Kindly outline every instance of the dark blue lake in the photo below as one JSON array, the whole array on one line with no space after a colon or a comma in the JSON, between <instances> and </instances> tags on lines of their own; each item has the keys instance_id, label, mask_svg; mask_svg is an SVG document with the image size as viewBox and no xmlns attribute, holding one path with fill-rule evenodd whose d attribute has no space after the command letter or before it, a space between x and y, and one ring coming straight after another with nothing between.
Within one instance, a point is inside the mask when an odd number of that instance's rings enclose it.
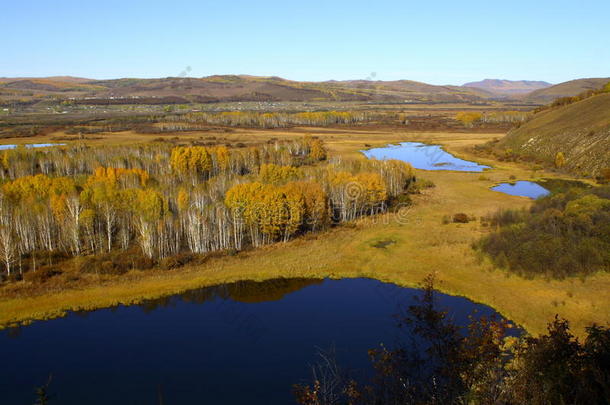
<instances>
[{"instance_id":1,"label":"dark blue lake","mask_svg":"<svg viewBox=\"0 0 610 405\"><path fill-rule=\"evenodd\" d=\"M310 365L316 362L319 349L328 350L334 346L339 365L365 374L371 370L366 351L383 343L391 347L405 332L396 327L396 313L414 303L414 297L422 292L368 279L318 280L301 279L280 279L264 282L241 282L202 289L136 306L124 306L85 313L72 313L65 317L0 332L0 404L30 405L35 401L34 388L43 385L52 374L50 389L55 403L64 405L131 404L293 404L291 388L294 383L307 382L311 379ZM468 324L468 316L476 311L476 316L490 316L495 310L459 297L438 294L438 301L461 326Z\"/></svg>"},{"instance_id":2,"label":"dark blue lake","mask_svg":"<svg viewBox=\"0 0 610 405\"><path fill-rule=\"evenodd\" d=\"M491 188L491 190L500 192L511 195L528 197L533 199L537 199L550 194L550 191L538 184L534 182L526 181L517 181L513 183L502 183L496 186Z\"/></svg>"},{"instance_id":3,"label":"dark blue lake","mask_svg":"<svg viewBox=\"0 0 610 405\"><path fill-rule=\"evenodd\" d=\"M397 145L391 145L381 148L374 148L367 150L363 150L362 153L369 158L381 159L392 159L401 160L410 163L415 169L434 170L448 170L457 171L480 172L490 167L458 158L442 149L441 145L430 145L418 142L404 142Z\"/></svg>"}]
</instances>

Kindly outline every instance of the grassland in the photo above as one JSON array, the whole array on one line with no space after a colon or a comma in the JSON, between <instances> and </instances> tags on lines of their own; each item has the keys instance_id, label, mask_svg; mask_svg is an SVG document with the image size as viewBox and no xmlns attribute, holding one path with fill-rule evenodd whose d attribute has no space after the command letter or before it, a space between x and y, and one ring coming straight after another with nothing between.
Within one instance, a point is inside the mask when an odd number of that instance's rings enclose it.
<instances>
[{"instance_id":1,"label":"grassland","mask_svg":"<svg viewBox=\"0 0 610 405\"><path fill-rule=\"evenodd\" d=\"M481 163L493 166L493 170L483 174L444 171L420 172L419 176L432 180L437 186L416 197L414 207L404 215L387 214L362 220L318 234L232 256L211 259L203 265L171 271L134 271L119 279L100 279L98 285L26 297L0 298L0 325L63 316L68 310L87 310L121 304L128 304L218 283L241 280L262 280L277 277L369 277L406 286L416 286L428 273L436 273L440 290L490 305L535 335L544 332L547 323L557 314L570 320L575 331L582 336L584 327L594 322L606 324L610 321L610 274L598 274L585 280L569 279L560 281L540 279L526 280L495 268L486 260L477 259L470 245L488 230L477 221L464 224L443 224L443 216L461 212L477 218L501 208L527 207L530 200L490 191L489 187L512 176L518 179L537 177L553 177L552 173L534 172L524 165L478 158ZM240 130L215 135L229 142L262 142L271 138L301 137L305 132L322 137L333 156L363 156L358 152L366 146L381 146L388 143L408 140L442 144L449 151L463 158L477 160L471 153L472 146L496 138L499 134L435 133L408 133L401 130L371 129L296 128L289 130ZM117 143L147 141L150 136L127 133L109 134L107 139L89 141L93 144L112 141ZM181 140L196 139L202 134L180 133ZM390 240L395 242L380 249L377 242ZM58 134L48 134L49 139Z\"/></svg>"},{"instance_id":2,"label":"grassland","mask_svg":"<svg viewBox=\"0 0 610 405\"><path fill-rule=\"evenodd\" d=\"M546 161L549 165L553 163L558 152L562 152L566 158L565 169L577 173L591 175L599 174L602 169L610 166L610 94L605 93L593 96L571 104L542 111L534 115L528 122L513 130L499 143L500 147L511 150L518 155Z\"/></svg>"}]
</instances>

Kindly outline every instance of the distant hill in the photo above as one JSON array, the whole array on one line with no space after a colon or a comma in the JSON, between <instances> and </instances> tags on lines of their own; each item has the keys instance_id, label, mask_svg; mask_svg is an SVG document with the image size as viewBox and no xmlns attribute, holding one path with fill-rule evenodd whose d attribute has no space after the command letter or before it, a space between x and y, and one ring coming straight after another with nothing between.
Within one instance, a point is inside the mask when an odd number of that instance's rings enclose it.
<instances>
[{"instance_id":1,"label":"distant hill","mask_svg":"<svg viewBox=\"0 0 610 405\"><path fill-rule=\"evenodd\" d=\"M105 104L132 103L173 103L239 101L370 101L393 102L467 102L480 101L490 97L490 93L479 89L456 86L440 86L406 80L392 81L370 81L364 80L346 81L306 82L291 81L277 77L262 77L242 75L219 75L200 78L174 77L154 79L138 79L128 78L108 80L93 80L67 77L31 78L8 78L0 79L0 100L16 100L73 99L79 103Z\"/></svg>"},{"instance_id":2,"label":"distant hill","mask_svg":"<svg viewBox=\"0 0 610 405\"><path fill-rule=\"evenodd\" d=\"M83 83L93 81L93 79L77 77L69 76L51 76L47 77L42 77L38 78L34 77L21 77L17 78L15 77L11 78L5 77L0 77L0 82L12 82L22 80L46 80L64 82Z\"/></svg>"},{"instance_id":3,"label":"distant hill","mask_svg":"<svg viewBox=\"0 0 610 405\"><path fill-rule=\"evenodd\" d=\"M488 79L459 86L448 85L442 86L407 80L385 81L360 80L311 82L292 81L277 77L267 77L244 75L217 75L202 78L174 77L146 79L128 78L105 80L97 80L67 76L60 76L40 78L0 78L0 103L17 101L30 103L46 100L63 100L70 99L77 103L88 104L157 104L203 102L256 101L341 101L439 103L481 102L495 98L521 99L525 95L525 101L536 103L545 103L557 97L576 94L586 89L597 88L610 79L581 79L549 87L549 83L538 81L515 81Z\"/></svg>"},{"instance_id":4,"label":"distant hill","mask_svg":"<svg viewBox=\"0 0 610 405\"><path fill-rule=\"evenodd\" d=\"M529 81L525 80L517 81L494 79L487 79L477 82L470 82L463 85L463 87L482 89L483 90L497 95L506 96L520 95L529 93L533 91L550 87L552 84L542 81Z\"/></svg>"},{"instance_id":5,"label":"distant hill","mask_svg":"<svg viewBox=\"0 0 610 405\"><path fill-rule=\"evenodd\" d=\"M610 81L610 78L585 78L565 82L549 87L531 92L525 98L526 101L541 103L548 103L558 98L578 95L578 94L588 90L595 90L600 88Z\"/></svg>"},{"instance_id":6,"label":"distant hill","mask_svg":"<svg viewBox=\"0 0 610 405\"><path fill-rule=\"evenodd\" d=\"M597 175L602 168L610 167L610 92L590 97L575 103L545 110L535 114L532 119L510 132L500 141L499 146L504 149L511 149L518 154L544 160L550 163L554 162L555 157L558 152L562 152L566 159L566 169L578 174Z\"/></svg>"}]
</instances>

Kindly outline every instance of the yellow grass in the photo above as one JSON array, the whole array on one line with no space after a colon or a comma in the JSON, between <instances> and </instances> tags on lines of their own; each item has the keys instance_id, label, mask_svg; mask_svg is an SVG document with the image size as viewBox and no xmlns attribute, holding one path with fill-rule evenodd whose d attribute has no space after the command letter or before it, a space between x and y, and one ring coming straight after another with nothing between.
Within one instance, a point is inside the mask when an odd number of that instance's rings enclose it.
<instances>
[{"instance_id":1,"label":"yellow grass","mask_svg":"<svg viewBox=\"0 0 610 405\"><path fill-rule=\"evenodd\" d=\"M598 274L585 280L571 279L560 281L526 280L494 268L487 261L479 262L470 245L487 231L478 221L465 224L442 224L443 216L461 212L478 217L501 208L525 207L531 204L530 200L490 191L489 187L514 175L518 179L531 179L532 172L516 164L495 162L478 159L482 163L493 165L494 169L484 174L486 179L480 180L481 173L446 172L442 171L420 172L420 176L432 180L437 186L416 198L415 205L400 222L391 214L362 219L353 226L344 226L333 230L229 257L218 258L198 267L189 267L176 271L131 272L125 279L105 281L101 286L44 295L33 298L5 299L0 302L0 325L61 316L68 310L97 308L120 304L128 304L218 283L248 279L261 280L277 277L369 277L406 286L416 286L428 273L436 273L440 291L465 296L477 302L488 304L535 335L544 332L547 323L557 314L570 320L575 331L581 336L585 326L595 322L607 325L610 320L610 274ZM261 139L300 136L305 132L323 137L333 155L358 156L365 143L377 146L392 142L409 140L443 144L448 150L466 159L477 159L469 153L472 145L499 136L495 134L412 133L366 130L297 129L280 131L239 131L221 136L231 139ZM374 248L375 241L392 240L397 242L384 248Z\"/></svg>"}]
</instances>

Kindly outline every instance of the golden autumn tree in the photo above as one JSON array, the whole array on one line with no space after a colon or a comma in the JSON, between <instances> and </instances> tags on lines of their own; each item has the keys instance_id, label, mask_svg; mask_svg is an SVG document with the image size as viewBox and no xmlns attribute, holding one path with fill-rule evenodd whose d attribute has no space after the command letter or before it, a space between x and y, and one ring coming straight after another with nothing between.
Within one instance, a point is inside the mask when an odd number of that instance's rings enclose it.
<instances>
[{"instance_id":1,"label":"golden autumn tree","mask_svg":"<svg viewBox=\"0 0 610 405\"><path fill-rule=\"evenodd\" d=\"M13 208L8 200L0 193L0 258L4 264L7 275L11 277L12 266L18 255L18 236L15 229L15 225L13 219Z\"/></svg>"},{"instance_id":2,"label":"golden autumn tree","mask_svg":"<svg viewBox=\"0 0 610 405\"><path fill-rule=\"evenodd\" d=\"M323 145L322 141L319 139L315 138L310 141L309 145L310 149L310 155L313 161L321 161L326 159L327 158L327 154L326 150Z\"/></svg>"},{"instance_id":3,"label":"golden autumn tree","mask_svg":"<svg viewBox=\"0 0 610 405\"><path fill-rule=\"evenodd\" d=\"M118 169L101 167L96 169L93 175L89 177L85 185L81 194L81 198L88 207L93 207L93 212L98 214L105 230L106 236L106 250L111 251L113 243L113 237L116 230L117 222L119 216L122 209L122 194L119 182L122 178L130 180L122 183L132 183L136 181L143 186L147 183L149 176L147 172L136 169Z\"/></svg>"},{"instance_id":4,"label":"golden autumn tree","mask_svg":"<svg viewBox=\"0 0 610 405\"><path fill-rule=\"evenodd\" d=\"M282 195L285 208L283 211L284 216L282 225L283 229L284 239L286 241L300 230L305 220L306 211L304 193L298 187L290 186L291 182L278 190Z\"/></svg>"},{"instance_id":5,"label":"golden autumn tree","mask_svg":"<svg viewBox=\"0 0 610 405\"><path fill-rule=\"evenodd\" d=\"M236 184L227 191L225 197L225 204L233 212L233 220L236 222L242 222L248 227L251 242L256 246L263 243L260 233L260 222L262 206L262 196L265 186L261 183L257 182L249 183Z\"/></svg>"},{"instance_id":6,"label":"golden autumn tree","mask_svg":"<svg viewBox=\"0 0 610 405\"><path fill-rule=\"evenodd\" d=\"M360 196L358 197L359 209L370 210L371 215L376 210L385 208L383 205L386 201L388 196L385 183L382 178L378 173L371 172L359 173L354 177L354 181L361 186L362 192Z\"/></svg>"},{"instance_id":7,"label":"golden autumn tree","mask_svg":"<svg viewBox=\"0 0 610 405\"><path fill-rule=\"evenodd\" d=\"M556 168L560 168L564 167L566 163L566 159L563 153L564 152L557 152L556 156L555 157L555 166Z\"/></svg>"},{"instance_id":8,"label":"golden autumn tree","mask_svg":"<svg viewBox=\"0 0 610 405\"><path fill-rule=\"evenodd\" d=\"M176 200L178 208L182 211L183 211L187 210L190 204L190 196L188 192L185 188L180 188Z\"/></svg>"},{"instance_id":9,"label":"golden autumn tree","mask_svg":"<svg viewBox=\"0 0 610 405\"><path fill-rule=\"evenodd\" d=\"M218 146L213 148L212 148L211 152L213 157L216 162L218 171L222 173L226 173L229 171L231 163L231 156L227 147L225 146Z\"/></svg>"},{"instance_id":10,"label":"golden autumn tree","mask_svg":"<svg viewBox=\"0 0 610 405\"><path fill-rule=\"evenodd\" d=\"M300 193L303 201L304 215L303 224L313 231L326 226L330 221L328 205L328 198L326 193L320 184L312 181L298 181L287 183L284 187L285 193Z\"/></svg>"},{"instance_id":11,"label":"golden autumn tree","mask_svg":"<svg viewBox=\"0 0 610 405\"><path fill-rule=\"evenodd\" d=\"M200 146L193 146L191 147L177 147L173 149L170 158L170 165L174 172L183 175L200 175L206 178L211 176L213 168L213 161L211 152L208 148Z\"/></svg>"},{"instance_id":12,"label":"golden autumn tree","mask_svg":"<svg viewBox=\"0 0 610 405\"><path fill-rule=\"evenodd\" d=\"M155 256L155 238L157 231L157 226L160 221L168 210L167 202L163 196L158 190L150 189L138 189L134 191L134 213L136 217L136 226L140 237L139 238L140 247L145 255L151 258Z\"/></svg>"},{"instance_id":13,"label":"golden autumn tree","mask_svg":"<svg viewBox=\"0 0 610 405\"><path fill-rule=\"evenodd\" d=\"M466 127L472 127L474 123L480 121L483 117L481 113L475 112L457 112L455 119L463 123Z\"/></svg>"},{"instance_id":14,"label":"golden autumn tree","mask_svg":"<svg viewBox=\"0 0 610 405\"><path fill-rule=\"evenodd\" d=\"M259 171L259 177L262 183L279 185L292 180L295 180L301 177L302 175L301 171L297 168L289 166L281 166L274 164L261 164Z\"/></svg>"}]
</instances>

